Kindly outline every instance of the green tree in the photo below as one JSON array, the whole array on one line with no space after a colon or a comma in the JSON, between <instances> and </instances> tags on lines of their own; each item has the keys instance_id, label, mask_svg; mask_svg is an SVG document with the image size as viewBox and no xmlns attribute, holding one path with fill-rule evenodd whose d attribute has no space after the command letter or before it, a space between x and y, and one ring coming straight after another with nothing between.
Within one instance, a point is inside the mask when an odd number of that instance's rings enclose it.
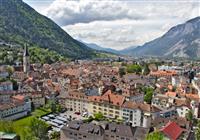
<instances>
[{"instance_id":1,"label":"green tree","mask_svg":"<svg viewBox=\"0 0 200 140\"><path fill-rule=\"evenodd\" d=\"M126 71L124 67L120 67L119 69L119 73L120 77L124 77L122 76L126 74Z\"/></svg>"},{"instance_id":2,"label":"green tree","mask_svg":"<svg viewBox=\"0 0 200 140\"><path fill-rule=\"evenodd\" d=\"M153 93L154 90L151 88L144 88L144 94L145 92L144 101L147 102L149 104L150 104L152 99Z\"/></svg>"},{"instance_id":3,"label":"green tree","mask_svg":"<svg viewBox=\"0 0 200 140\"><path fill-rule=\"evenodd\" d=\"M9 77L13 74L14 70L15 69L11 66L8 66L6 69L7 73L8 71Z\"/></svg>"},{"instance_id":4,"label":"green tree","mask_svg":"<svg viewBox=\"0 0 200 140\"><path fill-rule=\"evenodd\" d=\"M50 104L51 111L54 113L58 110L57 109L55 101L51 101Z\"/></svg>"},{"instance_id":5,"label":"green tree","mask_svg":"<svg viewBox=\"0 0 200 140\"><path fill-rule=\"evenodd\" d=\"M34 137L35 137L40 140L48 140L48 125L43 121L36 118L33 118L31 121L30 125L30 129Z\"/></svg>"},{"instance_id":6,"label":"green tree","mask_svg":"<svg viewBox=\"0 0 200 140\"><path fill-rule=\"evenodd\" d=\"M198 121L197 126L197 130L196 128L195 134L196 140L200 140L200 121Z\"/></svg>"},{"instance_id":7,"label":"green tree","mask_svg":"<svg viewBox=\"0 0 200 140\"><path fill-rule=\"evenodd\" d=\"M143 73L144 75L148 75L150 72L150 68L149 70L148 64L145 64L143 69Z\"/></svg>"},{"instance_id":8,"label":"green tree","mask_svg":"<svg viewBox=\"0 0 200 140\"><path fill-rule=\"evenodd\" d=\"M164 140L164 138L163 134L157 131L151 133L149 133L146 138L145 140Z\"/></svg>"},{"instance_id":9,"label":"green tree","mask_svg":"<svg viewBox=\"0 0 200 140\"><path fill-rule=\"evenodd\" d=\"M130 73L138 73L142 72L142 69L140 65L134 64L130 64L132 65L128 65L127 68L127 72Z\"/></svg>"},{"instance_id":10,"label":"green tree","mask_svg":"<svg viewBox=\"0 0 200 140\"><path fill-rule=\"evenodd\" d=\"M57 112L61 112L62 111L62 107L59 103L57 106Z\"/></svg>"},{"instance_id":11,"label":"green tree","mask_svg":"<svg viewBox=\"0 0 200 140\"><path fill-rule=\"evenodd\" d=\"M14 128L13 122L9 121L7 121L1 120L0 123L0 131L6 132L9 133L15 133Z\"/></svg>"},{"instance_id":12,"label":"green tree","mask_svg":"<svg viewBox=\"0 0 200 140\"><path fill-rule=\"evenodd\" d=\"M94 119L98 121L105 119L104 118L103 114L100 112L99 113L95 113L94 115Z\"/></svg>"},{"instance_id":13,"label":"green tree","mask_svg":"<svg viewBox=\"0 0 200 140\"><path fill-rule=\"evenodd\" d=\"M193 122L194 117L193 119L193 114L192 110L189 110L186 115L187 120L191 122L192 120Z\"/></svg>"},{"instance_id":14,"label":"green tree","mask_svg":"<svg viewBox=\"0 0 200 140\"><path fill-rule=\"evenodd\" d=\"M13 83L13 90L18 90L18 85L16 80L12 79L9 80Z\"/></svg>"},{"instance_id":15,"label":"green tree","mask_svg":"<svg viewBox=\"0 0 200 140\"><path fill-rule=\"evenodd\" d=\"M38 139L34 136L33 135L30 129L31 128L26 128L28 129L23 129L22 132L22 134L20 138L23 140L36 140Z\"/></svg>"},{"instance_id":16,"label":"green tree","mask_svg":"<svg viewBox=\"0 0 200 140\"><path fill-rule=\"evenodd\" d=\"M50 138L52 140L60 140L60 132L55 132L55 131L51 133Z\"/></svg>"}]
</instances>

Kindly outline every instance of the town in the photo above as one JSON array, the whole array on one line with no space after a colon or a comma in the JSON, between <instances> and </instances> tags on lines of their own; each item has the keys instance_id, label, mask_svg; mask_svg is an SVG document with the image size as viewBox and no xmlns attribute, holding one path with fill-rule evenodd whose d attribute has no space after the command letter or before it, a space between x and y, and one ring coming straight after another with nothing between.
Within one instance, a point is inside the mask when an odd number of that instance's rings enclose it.
<instances>
[{"instance_id":1,"label":"town","mask_svg":"<svg viewBox=\"0 0 200 140\"><path fill-rule=\"evenodd\" d=\"M199 120L200 114L200 72L199 61L189 60L166 60L154 58L145 59L127 58L120 57L115 59L77 60L66 62L58 62L51 64L30 64L30 55L28 49L25 44L23 55L23 63L14 65L0 65L0 120L0 137L2 140L37 139L43 140L47 139L74 140L154 140L154 137L162 137L171 140L191 140L199 138L200 132L200 124Z\"/></svg>"}]
</instances>

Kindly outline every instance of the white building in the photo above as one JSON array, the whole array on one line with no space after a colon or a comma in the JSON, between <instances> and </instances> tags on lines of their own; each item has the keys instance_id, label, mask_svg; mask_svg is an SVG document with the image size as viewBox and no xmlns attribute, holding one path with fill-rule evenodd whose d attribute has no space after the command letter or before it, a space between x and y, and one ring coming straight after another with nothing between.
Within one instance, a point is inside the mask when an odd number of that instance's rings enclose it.
<instances>
[{"instance_id":1,"label":"white building","mask_svg":"<svg viewBox=\"0 0 200 140\"><path fill-rule=\"evenodd\" d=\"M134 126L139 126L146 127L146 128L150 127L151 123L151 109L150 105L141 103L136 103L131 101L127 101L123 104L122 109L122 117L126 122L131 123L131 124L134 128Z\"/></svg>"},{"instance_id":2,"label":"white building","mask_svg":"<svg viewBox=\"0 0 200 140\"><path fill-rule=\"evenodd\" d=\"M7 82L1 82L0 85L0 91L12 91L13 89L13 83L9 81L5 81Z\"/></svg>"},{"instance_id":3,"label":"white building","mask_svg":"<svg viewBox=\"0 0 200 140\"><path fill-rule=\"evenodd\" d=\"M1 102L0 105L0 119L9 120L14 120L18 119L27 115L31 112L31 100L27 97L19 95L15 96L12 96L14 97L10 98L9 102Z\"/></svg>"}]
</instances>

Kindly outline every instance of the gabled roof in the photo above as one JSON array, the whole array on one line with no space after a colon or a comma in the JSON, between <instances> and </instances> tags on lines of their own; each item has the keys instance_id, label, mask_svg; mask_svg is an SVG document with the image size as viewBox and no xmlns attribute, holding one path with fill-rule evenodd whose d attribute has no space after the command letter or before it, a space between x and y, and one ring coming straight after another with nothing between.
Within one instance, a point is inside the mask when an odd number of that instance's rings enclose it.
<instances>
[{"instance_id":1,"label":"gabled roof","mask_svg":"<svg viewBox=\"0 0 200 140\"><path fill-rule=\"evenodd\" d=\"M169 121L166 125L166 126L163 127L160 131L164 133L166 136L170 138L170 140L177 140L180 136L184 130L178 125L174 122Z\"/></svg>"},{"instance_id":2,"label":"gabled roof","mask_svg":"<svg viewBox=\"0 0 200 140\"><path fill-rule=\"evenodd\" d=\"M107 102L117 106L122 106L123 102L124 104L125 98L125 97L121 95L117 95L111 92L111 90L109 90L101 96L91 96L88 98L92 101L97 102Z\"/></svg>"}]
</instances>

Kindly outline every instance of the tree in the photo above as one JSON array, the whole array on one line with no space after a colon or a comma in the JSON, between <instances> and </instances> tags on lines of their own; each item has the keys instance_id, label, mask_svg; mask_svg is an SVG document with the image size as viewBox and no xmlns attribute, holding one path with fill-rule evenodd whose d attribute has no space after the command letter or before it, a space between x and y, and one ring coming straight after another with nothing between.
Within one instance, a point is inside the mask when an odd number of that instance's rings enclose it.
<instances>
[{"instance_id":1,"label":"tree","mask_svg":"<svg viewBox=\"0 0 200 140\"><path fill-rule=\"evenodd\" d=\"M198 121L197 126L197 130L196 128L195 134L196 140L199 140L200 138L200 121Z\"/></svg>"},{"instance_id":2,"label":"tree","mask_svg":"<svg viewBox=\"0 0 200 140\"><path fill-rule=\"evenodd\" d=\"M144 75L148 75L150 72L150 68L149 70L148 64L145 64L144 66L143 73Z\"/></svg>"},{"instance_id":3,"label":"tree","mask_svg":"<svg viewBox=\"0 0 200 140\"><path fill-rule=\"evenodd\" d=\"M33 118L31 121L30 125L30 129L34 137L35 137L40 140L48 140L48 125L43 121L36 118Z\"/></svg>"},{"instance_id":4,"label":"tree","mask_svg":"<svg viewBox=\"0 0 200 140\"><path fill-rule=\"evenodd\" d=\"M122 76L126 74L126 71L124 67L120 67L119 69L119 73L120 77L124 77Z\"/></svg>"},{"instance_id":5,"label":"tree","mask_svg":"<svg viewBox=\"0 0 200 140\"><path fill-rule=\"evenodd\" d=\"M38 139L34 136L33 135L30 129L31 128L26 128L28 129L23 129L22 132L22 134L20 138L23 140L36 140Z\"/></svg>"},{"instance_id":6,"label":"tree","mask_svg":"<svg viewBox=\"0 0 200 140\"><path fill-rule=\"evenodd\" d=\"M193 122L193 114L192 110L189 110L186 115L187 120L191 122L192 120Z\"/></svg>"},{"instance_id":7,"label":"tree","mask_svg":"<svg viewBox=\"0 0 200 140\"><path fill-rule=\"evenodd\" d=\"M136 64L130 64L132 65L128 65L127 68L127 72L130 73L140 73L142 70L141 66L140 66Z\"/></svg>"},{"instance_id":8,"label":"tree","mask_svg":"<svg viewBox=\"0 0 200 140\"><path fill-rule=\"evenodd\" d=\"M14 70L15 69L11 66L8 66L6 69L7 73L8 71L9 77L13 74Z\"/></svg>"},{"instance_id":9,"label":"tree","mask_svg":"<svg viewBox=\"0 0 200 140\"><path fill-rule=\"evenodd\" d=\"M144 88L144 94L145 92L144 101L147 102L149 104L150 104L152 99L153 93L153 89L151 88Z\"/></svg>"},{"instance_id":10,"label":"tree","mask_svg":"<svg viewBox=\"0 0 200 140\"><path fill-rule=\"evenodd\" d=\"M100 112L99 113L95 113L94 115L94 119L98 121L105 119L104 118L103 114Z\"/></svg>"},{"instance_id":11,"label":"tree","mask_svg":"<svg viewBox=\"0 0 200 140\"><path fill-rule=\"evenodd\" d=\"M51 140L60 140L60 132L54 132L56 131L52 132L50 136Z\"/></svg>"},{"instance_id":12,"label":"tree","mask_svg":"<svg viewBox=\"0 0 200 140\"><path fill-rule=\"evenodd\" d=\"M62 107L59 103L57 106L57 112L61 112L62 111Z\"/></svg>"},{"instance_id":13,"label":"tree","mask_svg":"<svg viewBox=\"0 0 200 140\"><path fill-rule=\"evenodd\" d=\"M13 122L9 121L5 121L1 120L0 123L0 131L2 131L8 133L14 133L14 127Z\"/></svg>"},{"instance_id":14,"label":"tree","mask_svg":"<svg viewBox=\"0 0 200 140\"><path fill-rule=\"evenodd\" d=\"M55 101L51 101L50 104L50 105L51 110L54 114L57 110Z\"/></svg>"},{"instance_id":15,"label":"tree","mask_svg":"<svg viewBox=\"0 0 200 140\"><path fill-rule=\"evenodd\" d=\"M163 134L157 131L151 133L149 133L146 138L145 140L164 140L164 138Z\"/></svg>"},{"instance_id":16,"label":"tree","mask_svg":"<svg viewBox=\"0 0 200 140\"><path fill-rule=\"evenodd\" d=\"M13 83L13 90L18 90L18 84L16 80L12 79L9 80Z\"/></svg>"}]
</instances>

